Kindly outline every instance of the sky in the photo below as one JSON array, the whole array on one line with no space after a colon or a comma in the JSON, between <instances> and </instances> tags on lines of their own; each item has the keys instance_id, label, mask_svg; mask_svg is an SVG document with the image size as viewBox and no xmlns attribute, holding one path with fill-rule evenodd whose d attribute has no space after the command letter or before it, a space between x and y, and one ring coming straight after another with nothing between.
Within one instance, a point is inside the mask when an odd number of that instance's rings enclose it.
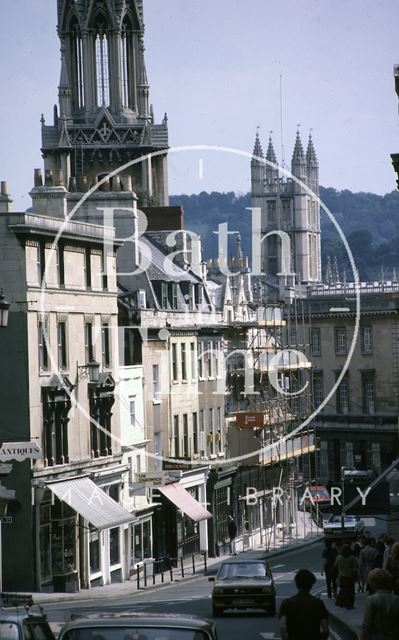
<instances>
[{"instance_id":1,"label":"sky","mask_svg":"<svg viewBox=\"0 0 399 640\"><path fill-rule=\"evenodd\" d=\"M146 59L156 123L168 112L170 148L201 146L219 147L236 151L206 150L172 151L169 160L169 193L197 193L203 190L247 192L250 186L249 155L258 126L264 149L271 130L278 159L289 166L298 123L304 144L311 129L320 167L320 181L323 186L384 194L396 188L390 153L399 151L398 101L394 88L393 67L399 60L397 37L399 6L396 0L240 0L144 0ZM30 207L29 191L33 184L33 169L42 165L40 150L40 113L50 122L57 97L59 74L59 45L56 33L56 0L1 0L0 59L1 87L0 180L7 180L16 210ZM282 120L280 106L280 84L282 88Z\"/></svg>"}]
</instances>

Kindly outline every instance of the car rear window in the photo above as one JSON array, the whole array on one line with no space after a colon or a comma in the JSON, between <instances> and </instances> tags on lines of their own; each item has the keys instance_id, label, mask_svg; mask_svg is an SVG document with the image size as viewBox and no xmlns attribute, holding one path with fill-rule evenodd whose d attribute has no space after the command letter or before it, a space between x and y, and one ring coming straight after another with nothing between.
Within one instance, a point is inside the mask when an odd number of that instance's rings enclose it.
<instances>
[{"instance_id":1,"label":"car rear window","mask_svg":"<svg viewBox=\"0 0 399 640\"><path fill-rule=\"evenodd\" d=\"M19 640L19 636L18 627L15 623L13 623L6 621L0 621L0 640Z\"/></svg>"},{"instance_id":2,"label":"car rear window","mask_svg":"<svg viewBox=\"0 0 399 640\"><path fill-rule=\"evenodd\" d=\"M233 563L227 563L222 565L218 574L218 579L246 577L266 578L270 577L265 564L261 563L243 563L235 562Z\"/></svg>"},{"instance_id":3,"label":"car rear window","mask_svg":"<svg viewBox=\"0 0 399 640\"><path fill-rule=\"evenodd\" d=\"M101 627L78 629L69 630L64 635L62 640L209 640L210 636L204 632L193 629L185 629L169 627L150 627Z\"/></svg>"},{"instance_id":4,"label":"car rear window","mask_svg":"<svg viewBox=\"0 0 399 640\"><path fill-rule=\"evenodd\" d=\"M48 624L42 622L28 621L23 624L24 640L54 640L54 637Z\"/></svg>"}]
</instances>

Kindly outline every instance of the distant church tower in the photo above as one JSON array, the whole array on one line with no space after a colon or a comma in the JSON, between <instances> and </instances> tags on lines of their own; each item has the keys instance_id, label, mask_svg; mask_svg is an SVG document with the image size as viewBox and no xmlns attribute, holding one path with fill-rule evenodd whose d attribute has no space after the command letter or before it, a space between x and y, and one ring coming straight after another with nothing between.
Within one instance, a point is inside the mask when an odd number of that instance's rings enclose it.
<instances>
[{"instance_id":1,"label":"distant church tower","mask_svg":"<svg viewBox=\"0 0 399 640\"><path fill-rule=\"evenodd\" d=\"M59 108L54 107L54 123L48 127L42 119L42 150L46 170L62 170L66 189L76 177L78 183L93 185L98 177L128 162L152 152L165 151L160 155L135 164L121 175L122 189L124 180L131 181L143 204L168 205L167 168L168 131L166 114L161 124L155 124L152 107L149 103L149 90L144 57L143 0L57 0L58 12L58 33L61 45L61 74L59 88Z\"/></svg>"},{"instance_id":2,"label":"distant church tower","mask_svg":"<svg viewBox=\"0 0 399 640\"><path fill-rule=\"evenodd\" d=\"M299 282L306 284L321 282L320 217L320 209L317 200L305 191L303 186L291 178L280 177L277 169L264 162L263 158L277 165L277 161L271 137L269 139L266 155L264 157L260 138L257 132L251 163L251 198L252 206L261 208L262 235L277 230L284 230L291 238L292 271L296 273ZM305 156L300 136L298 131L296 137L291 165L291 173L319 196L319 184L318 163L311 135L309 139ZM276 276L281 269L281 239L276 235L271 235L262 242L262 269L266 276Z\"/></svg>"}]
</instances>

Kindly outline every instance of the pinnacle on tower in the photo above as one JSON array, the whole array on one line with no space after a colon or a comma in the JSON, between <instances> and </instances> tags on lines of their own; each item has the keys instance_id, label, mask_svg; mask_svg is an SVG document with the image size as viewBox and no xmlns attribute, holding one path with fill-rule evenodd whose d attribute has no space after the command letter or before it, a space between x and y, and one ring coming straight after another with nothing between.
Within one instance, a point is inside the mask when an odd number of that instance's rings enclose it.
<instances>
[{"instance_id":1,"label":"pinnacle on tower","mask_svg":"<svg viewBox=\"0 0 399 640\"><path fill-rule=\"evenodd\" d=\"M254 148L253 152L253 156L258 157L264 157L264 155L259 135L259 131L257 131L256 134ZM254 157L253 160L255 159Z\"/></svg>"},{"instance_id":2,"label":"pinnacle on tower","mask_svg":"<svg viewBox=\"0 0 399 640\"><path fill-rule=\"evenodd\" d=\"M310 132L309 137L308 144L306 154L306 161L308 165L318 166L318 162L314 147L311 133Z\"/></svg>"},{"instance_id":3,"label":"pinnacle on tower","mask_svg":"<svg viewBox=\"0 0 399 640\"><path fill-rule=\"evenodd\" d=\"M266 155L266 159L275 164L277 164L277 160L274 148L273 146L272 137L270 136Z\"/></svg>"},{"instance_id":4,"label":"pinnacle on tower","mask_svg":"<svg viewBox=\"0 0 399 640\"><path fill-rule=\"evenodd\" d=\"M297 129L295 144L293 153L292 162L303 162L305 158L302 144L300 136L299 129Z\"/></svg>"}]
</instances>

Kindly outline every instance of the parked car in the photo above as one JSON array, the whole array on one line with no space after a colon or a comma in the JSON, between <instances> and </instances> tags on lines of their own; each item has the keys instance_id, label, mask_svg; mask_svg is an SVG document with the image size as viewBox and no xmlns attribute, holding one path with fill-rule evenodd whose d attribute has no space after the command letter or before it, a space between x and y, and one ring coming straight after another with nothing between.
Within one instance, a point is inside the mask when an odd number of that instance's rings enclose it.
<instances>
[{"instance_id":1,"label":"parked car","mask_svg":"<svg viewBox=\"0 0 399 640\"><path fill-rule=\"evenodd\" d=\"M57 640L187 640L217 640L215 624L211 621L188 615L139 613L129 611L120 613L98 613L80 614L73 616L73 620L63 626Z\"/></svg>"},{"instance_id":2,"label":"parked car","mask_svg":"<svg viewBox=\"0 0 399 640\"><path fill-rule=\"evenodd\" d=\"M363 532L364 526L364 521L358 517L360 516L344 515L344 525L342 528L342 519L341 515L331 515L329 519L324 522L323 530L326 537L336 539L345 538L350 539L356 537Z\"/></svg>"},{"instance_id":3,"label":"parked car","mask_svg":"<svg viewBox=\"0 0 399 640\"><path fill-rule=\"evenodd\" d=\"M272 573L267 563L262 560L247 561L237 560L230 560L222 562L215 578L210 576L209 580L215 582L212 592L212 616L219 616L227 609L262 609L268 614L274 616L276 611L276 591Z\"/></svg>"},{"instance_id":4,"label":"parked car","mask_svg":"<svg viewBox=\"0 0 399 640\"><path fill-rule=\"evenodd\" d=\"M46 616L42 610L38 607L38 612L33 612L32 605L33 603L31 595L0 593L0 640L56 640L50 627Z\"/></svg>"}]
</instances>

